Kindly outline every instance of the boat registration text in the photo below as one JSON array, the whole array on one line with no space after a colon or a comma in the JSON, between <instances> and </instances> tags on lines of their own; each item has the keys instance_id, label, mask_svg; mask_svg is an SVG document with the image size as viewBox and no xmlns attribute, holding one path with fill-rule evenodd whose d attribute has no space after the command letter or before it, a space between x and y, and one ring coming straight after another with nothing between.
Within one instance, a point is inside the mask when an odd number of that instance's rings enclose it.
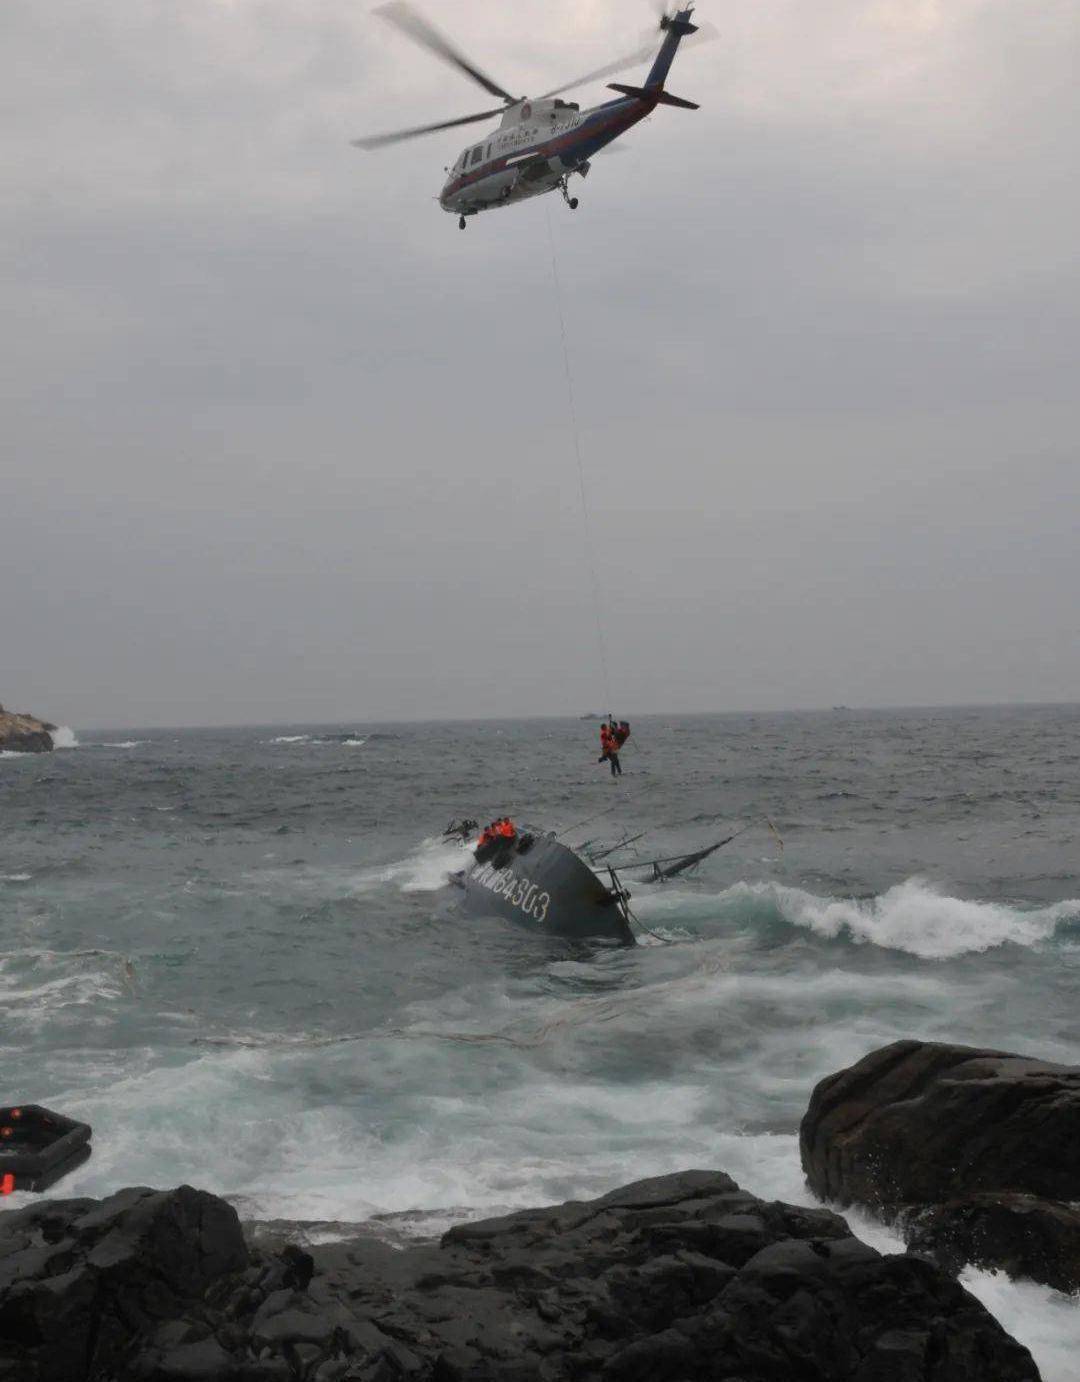
<instances>
[{"instance_id":1,"label":"boat registration text","mask_svg":"<svg viewBox=\"0 0 1080 1382\"><path fill-rule=\"evenodd\" d=\"M525 914L542 923L546 919L551 900L550 894L528 879L516 876L509 868L497 869L487 862L471 874L471 881L481 884L495 895L502 897Z\"/></svg>"}]
</instances>

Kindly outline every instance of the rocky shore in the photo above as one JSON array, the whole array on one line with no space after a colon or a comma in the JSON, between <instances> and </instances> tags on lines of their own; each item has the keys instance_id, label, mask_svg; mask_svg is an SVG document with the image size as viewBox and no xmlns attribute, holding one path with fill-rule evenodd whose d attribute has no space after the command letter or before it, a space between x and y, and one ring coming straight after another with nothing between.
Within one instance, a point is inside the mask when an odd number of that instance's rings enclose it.
<instances>
[{"instance_id":1,"label":"rocky shore","mask_svg":"<svg viewBox=\"0 0 1080 1382\"><path fill-rule=\"evenodd\" d=\"M29 715L7 711L0 704L0 752L36 753L52 751L54 747L53 736L58 726Z\"/></svg>"},{"instance_id":2,"label":"rocky shore","mask_svg":"<svg viewBox=\"0 0 1080 1382\"><path fill-rule=\"evenodd\" d=\"M691 1171L632 1184L591 1202L575 1202L454 1228L439 1241L399 1248L369 1237L303 1250L293 1244L247 1241L236 1213L226 1202L194 1189L126 1189L105 1200L44 1201L0 1216L0 1381L7 1382L526 1382L597 1379L625 1382L1038 1382L1036 1364L972 1296L932 1263L911 1255L884 1256L853 1237L844 1220L831 1212L760 1201L719 1171Z\"/></svg>"},{"instance_id":3,"label":"rocky shore","mask_svg":"<svg viewBox=\"0 0 1080 1382\"><path fill-rule=\"evenodd\" d=\"M860 1204L900 1227L910 1248L929 1255L950 1271L969 1263L1036 1280L1066 1292L1080 1291L1080 1066L1060 1065L1006 1052L903 1040L876 1051L817 1084L801 1127L802 1164L810 1186L819 1197L843 1206Z\"/></svg>"}]
</instances>

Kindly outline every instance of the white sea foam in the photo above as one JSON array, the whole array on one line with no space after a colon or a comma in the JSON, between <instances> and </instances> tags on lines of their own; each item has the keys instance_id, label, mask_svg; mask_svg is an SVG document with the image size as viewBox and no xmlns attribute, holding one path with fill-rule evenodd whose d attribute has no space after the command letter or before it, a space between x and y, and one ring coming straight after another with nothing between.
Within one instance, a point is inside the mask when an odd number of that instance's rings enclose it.
<instances>
[{"instance_id":1,"label":"white sea foam","mask_svg":"<svg viewBox=\"0 0 1080 1382\"><path fill-rule=\"evenodd\" d=\"M61 726L51 733L54 749L71 749L79 746L79 742L73 730L66 726Z\"/></svg>"},{"instance_id":2,"label":"white sea foam","mask_svg":"<svg viewBox=\"0 0 1080 1382\"><path fill-rule=\"evenodd\" d=\"M19 873L15 874L0 875L0 881L5 882L24 882L31 881L32 875L28 873Z\"/></svg>"},{"instance_id":3,"label":"white sea foam","mask_svg":"<svg viewBox=\"0 0 1080 1382\"><path fill-rule=\"evenodd\" d=\"M967 953L986 951L1009 942L1030 947L1050 939L1059 923L1080 918L1080 900L1070 899L1043 908L1023 909L1003 903L975 901L948 896L926 881L914 877L869 900L823 899L797 889L767 884L743 885L748 894L773 896L786 920L830 938L845 934L855 941L901 950L928 959L943 959Z\"/></svg>"},{"instance_id":4,"label":"white sea foam","mask_svg":"<svg viewBox=\"0 0 1080 1382\"><path fill-rule=\"evenodd\" d=\"M54 1021L66 1010L113 1002L130 992L125 957L112 952L97 950L62 952L42 950L23 950L0 956L0 999L8 1019L8 1032L17 1024L35 1030Z\"/></svg>"},{"instance_id":5,"label":"white sea foam","mask_svg":"<svg viewBox=\"0 0 1080 1382\"><path fill-rule=\"evenodd\" d=\"M1034 948L1050 939L1061 924L1080 921L1080 899L1069 899L1039 908L952 897L924 879L911 878L878 896L864 899L822 897L801 889L768 882L739 883L717 895L670 889L650 894L638 889L634 905L645 923L667 939L678 939L680 926L738 914L740 908L759 916L764 908L792 924L829 939L839 938L906 952L924 959L946 959L965 954L987 951L1008 943Z\"/></svg>"},{"instance_id":6,"label":"white sea foam","mask_svg":"<svg viewBox=\"0 0 1080 1382\"><path fill-rule=\"evenodd\" d=\"M148 742L144 740L131 740L108 743L104 743L102 747L122 749L131 749L142 745Z\"/></svg>"},{"instance_id":7,"label":"white sea foam","mask_svg":"<svg viewBox=\"0 0 1080 1382\"><path fill-rule=\"evenodd\" d=\"M1078 1356L1080 1352L1080 1299L1076 1296L1067 1296L1031 1281L1010 1281L1005 1275L969 1268L961 1274L961 1284L981 1301L1007 1332L1029 1349L1038 1366L1043 1382L1076 1382Z\"/></svg>"},{"instance_id":8,"label":"white sea foam","mask_svg":"<svg viewBox=\"0 0 1080 1382\"><path fill-rule=\"evenodd\" d=\"M266 742L273 744L292 744L310 742L311 735L296 735L294 736L279 736Z\"/></svg>"},{"instance_id":9,"label":"white sea foam","mask_svg":"<svg viewBox=\"0 0 1080 1382\"><path fill-rule=\"evenodd\" d=\"M370 886L386 883L396 884L401 891L410 893L435 891L447 884L448 874L464 867L470 861L459 842L432 838L426 840L414 851L402 860L364 870L360 877L360 884Z\"/></svg>"},{"instance_id":10,"label":"white sea foam","mask_svg":"<svg viewBox=\"0 0 1080 1382\"><path fill-rule=\"evenodd\" d=\"M358 747L363 746L366 742L366 738L351 738L344 741L344 745L348 747Z\"/></svg>"}]
</instances>

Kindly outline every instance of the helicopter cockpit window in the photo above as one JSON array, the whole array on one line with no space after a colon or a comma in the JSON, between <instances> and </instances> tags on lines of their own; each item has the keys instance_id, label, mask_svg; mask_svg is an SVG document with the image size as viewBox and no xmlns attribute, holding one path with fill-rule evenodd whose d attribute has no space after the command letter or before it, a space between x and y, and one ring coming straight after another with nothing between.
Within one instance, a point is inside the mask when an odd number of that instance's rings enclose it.
<instances>
[{"instance_id":1,"label":"helicopter cockpit window","mask_svg":"<svg viewBox=\"0 0 1080 1382\"><path fill-rule=\"evenodd\" d=\"M476 164L481 160L483 152L483 146L477 146L472 153L472 164Z\"/></svg>"}]
</instances>

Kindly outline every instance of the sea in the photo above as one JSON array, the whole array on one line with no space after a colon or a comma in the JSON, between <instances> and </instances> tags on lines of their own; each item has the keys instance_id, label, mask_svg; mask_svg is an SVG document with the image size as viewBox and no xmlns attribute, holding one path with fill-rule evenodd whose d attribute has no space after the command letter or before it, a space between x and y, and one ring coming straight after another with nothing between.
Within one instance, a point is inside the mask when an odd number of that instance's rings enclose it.
<instances>
[{"instance_id":1,"label":"sea","mask_svg":"<svg viewBox=\"0 0 1080 1382\"><path fill-rule=\"evenodd\" d=\"M93 1158L48 1194L101 1196L127 1185L197 1185L228 1197L246 1219L312 1221L311 1242L343 1235L353 1224L400 1242L514 1208L595 1196L632 1180L693 1167L723 1169L756 1195L813 1204L798 1163L797 1129L816 1081L902 1036L984 1045L1066 1062L1080 1061L1080 706L638 717L616 782L597 760L597 721L587 719L67 732L55 754L0 757L0 1103L39 1102L93 1124ZM616 859L678 854L744 831L694 872L659 886L626 869L641 941L635 949L562 942L501 919L463 918L445 881L465 855L442 835L451 817L503 815L594 849L640 834ZM963 1281L1035 1356L1047 1382L1076 1382L1080 1352L1080 1302L1039 1286L969 1269ZM902 1249L889 1231L854 1213L854 1230L885 1251ZM0 1200L5 1211L31 1200L19 1192Z\"/></svg>"}]
</instances>

